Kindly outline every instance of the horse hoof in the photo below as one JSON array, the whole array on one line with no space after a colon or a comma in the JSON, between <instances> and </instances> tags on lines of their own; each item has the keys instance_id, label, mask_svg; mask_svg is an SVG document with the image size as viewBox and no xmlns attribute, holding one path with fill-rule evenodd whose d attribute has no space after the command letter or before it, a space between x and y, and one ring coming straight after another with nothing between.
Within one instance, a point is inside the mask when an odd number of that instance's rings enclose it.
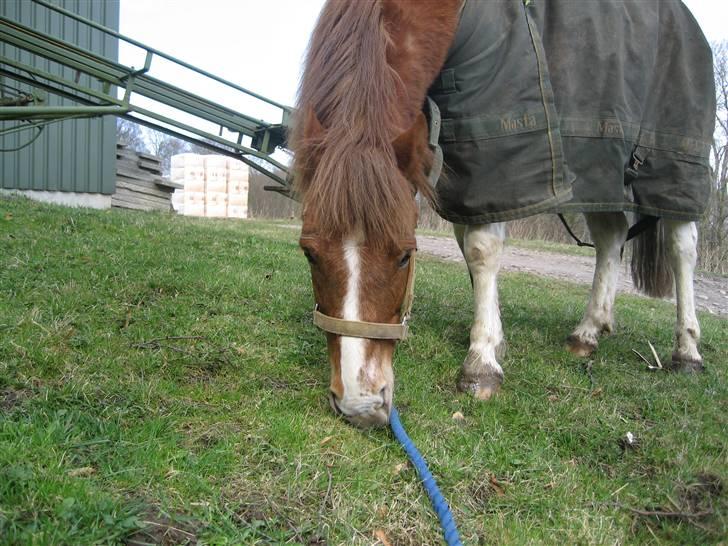
<instances>
[{"instance_id":1,"label":"horse hoof","mask_svg":"<svg viewBox=\"0 0 728 546\"><path fill-rule=\"evenodd\" d=\"M577 357L589 357L596 350L597 346L596 344L585 341L572 333L566 340L566 349Z\"/></svg>"},{"instance_id":2,"label":"horse hoof","mask_svg":"<svg viewBox=\"0 0 728 546\"><path fill-rule=\"evenodd\" d=\"M471 374L463 373L458 377L457 386L458 391L471 394L477 399L487 401L500 390L501 385L503 381L503 375L494 371L491 373Z\"/></svg>"},{"instance_id":3,"label":"horse hoof","mask_svg":"<svg viewBox=\"0 0 728 546\"><path fill-rule=\"evenodd\" d=\"M672 357L671 370L676 372L689 373L698 373L704 371L702 360L684 357L677 354L673 353Z\"/></svg>"},{"instance_id":4,"label":"horse hoof","mask_svg":"<svg viewBox=\"0 0 728 546\"><path fill-rule=\"evenodd\" d=\"M469 393L478 399L483 400L488 400L499 390L503 380L503 372L498 364L485 361L480 353L470 350L463 363L457 382L457 387L459 391Z\"/></svg>"}]
</instances>

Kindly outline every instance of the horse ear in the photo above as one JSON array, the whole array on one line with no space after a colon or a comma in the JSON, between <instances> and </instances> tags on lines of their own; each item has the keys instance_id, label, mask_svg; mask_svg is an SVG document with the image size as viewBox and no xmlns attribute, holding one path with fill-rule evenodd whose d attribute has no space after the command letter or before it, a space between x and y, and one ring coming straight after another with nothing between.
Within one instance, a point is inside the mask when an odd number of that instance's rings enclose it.
<instances>
[{"instance_id":1,"label":"horse ear","mask_svg":"<svg viewBox=\"0 0 728 546\"><path fill-rule=\"evenodd\" d=\"M392 143L398 166L401 172L408 178L412 179L422 167L421 148L426 145L427 140L428 128L427 121L423 113L419 112L414 122L411 127L395 139Z\"/></svg>"},{"instance_id":2,"label":"horse ear","mask_svg":"<svg viewBox=\"0 0 728 546\"><path fill-rule=\"evenodd\" d=\"M320 140L324 137L325 130L318 118L313 108L307 107L304 119L304 136L305 140L313 141Z\"/></svg>"}]
</instances>

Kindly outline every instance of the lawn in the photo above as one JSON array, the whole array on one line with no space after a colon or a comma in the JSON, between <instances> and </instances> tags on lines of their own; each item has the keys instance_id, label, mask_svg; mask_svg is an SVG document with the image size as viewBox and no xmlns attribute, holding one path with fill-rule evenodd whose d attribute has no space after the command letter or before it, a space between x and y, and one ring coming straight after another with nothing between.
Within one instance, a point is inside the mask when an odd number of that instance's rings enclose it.
<instances>
[{"instance_id":1,"label":"lawn","mask_svg":"<svg viewBox=\"0 0 728 546\"><path fill-rule=\"evenodd\" d=\"M0 199L0 543L5 544L370 544L417 545L440 544L440 531L414 471L387 429L361 432L333 415L327 404L328 374L324 338L311 323L312 296L306 261L298 250L294 229L253 221L219 221L123 211L85 211L36 204L20 199ZM701 314L706 373L687 375L648 371L631 350L647 354L649 340L664 358L672 352L673 304L621 295L617 297L618 332L604 340L590 364L566 354L561 343L584 309L588 288L522 274L503 274L500 284L503 320L509 347L503 362L506 378L502 394L485 404L454 391L455 377L467 350L472 291L463 265L420 259L411 336L396 353L397 404L406 428L427 459L453 509L465 544L717 543L726 538L728 461L728 321ZM637 439L633 445L623 441L629 431Z\"/></svg>"}]
</instances>

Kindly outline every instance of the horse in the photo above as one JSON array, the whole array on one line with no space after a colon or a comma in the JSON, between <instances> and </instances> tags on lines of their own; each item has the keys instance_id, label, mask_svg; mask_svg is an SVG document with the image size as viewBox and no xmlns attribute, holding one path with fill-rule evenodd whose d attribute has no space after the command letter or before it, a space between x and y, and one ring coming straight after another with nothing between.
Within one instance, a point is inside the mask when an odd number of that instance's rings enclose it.
<instances>
[{"instance_id":1,"label":"horse","mask_svg":"<svg viewBox=\"0 0 728 546\"><path fill-rule=\"evenodd\" d=\"M703 369L693 291L697 233L695 221L704 207L709 166L707 155L714 117L711 53L695 21L679 0L583 3L535 0L498 2L463 0L328 0L320 14L307 51L289 146L294 152L294 190L303 203L300 246L310 265L315 304L314 323L325 331L331 373L329 401L333 411L359 427L387 425L395 387L392 360L397 340L406 335L414 280L418 199L427 199L452 225L472 280L474 309L469 348L458 377L457 388L486 401L502 388L504 334L498 307L497 276L508 220L544 212L575 210L583 213L597 253L594 280L582 320L566 339L566 349L585 358L596 350L600 336L613 331L614 302L622 252L629 230L627 212L655 219L635 240L631 269L637 286L655 297L675 291L677 313L673 366L689 372ZM609 180L607 199L588 195L598 183L594 174ZM469 83L470 71L481 72L482 83ZM601 58L588 63L582 58L595 49ZM497 105L496 111L474 112L468 109ZM433 185L443 150L445 167ZM517 200L514 206L499 203L509 195ZM466 44L485 39L469 52Z\"/></svg>"}]
</instances>

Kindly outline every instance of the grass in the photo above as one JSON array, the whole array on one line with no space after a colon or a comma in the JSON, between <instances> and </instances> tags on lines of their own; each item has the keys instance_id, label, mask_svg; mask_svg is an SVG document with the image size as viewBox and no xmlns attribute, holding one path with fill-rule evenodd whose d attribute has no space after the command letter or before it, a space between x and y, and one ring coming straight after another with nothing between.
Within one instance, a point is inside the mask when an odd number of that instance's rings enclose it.
<instances>
[{"instance_id":1,"label":"grass","mask_svg":"<svg viewBox=\"0 0 728 546\"><path fill-rule=\"evenodd\" d=\"M375 544L375 532L396 544L439 544L440 532L417 478L387 430L361 432L333 416L325 399L329 376L323 337L311 324L312 296L306 263L296 248L296 231L260 222L226 222L144 213L75 210L31 203L20 199L0 199L0 540L3 544L182 543L225 544ZM509 345L503 394L485 404L455 392L455 376L467 349L472 294L463 265L421 259L411 336L396 354L397 400L405 427L426 457L453 509L465 543L655 543L708 544L725 540L728 507L726 502L728 398L728 321L701 314L706 373L693 376L647 372L630 350L644 351L649 339L663 355L670 355L674 308L666 302L618 296L619 332L603 341L590 367L562 350L562 341L584 308L588 288L522 274L503 274L500 283L503 319ZM634 511L710 512L696 518L641 515ZM627 431L640 440L637 449L622 446ZM462 422L451 419L455 411L465 414Z\"/></svg>"}]
</instances>

